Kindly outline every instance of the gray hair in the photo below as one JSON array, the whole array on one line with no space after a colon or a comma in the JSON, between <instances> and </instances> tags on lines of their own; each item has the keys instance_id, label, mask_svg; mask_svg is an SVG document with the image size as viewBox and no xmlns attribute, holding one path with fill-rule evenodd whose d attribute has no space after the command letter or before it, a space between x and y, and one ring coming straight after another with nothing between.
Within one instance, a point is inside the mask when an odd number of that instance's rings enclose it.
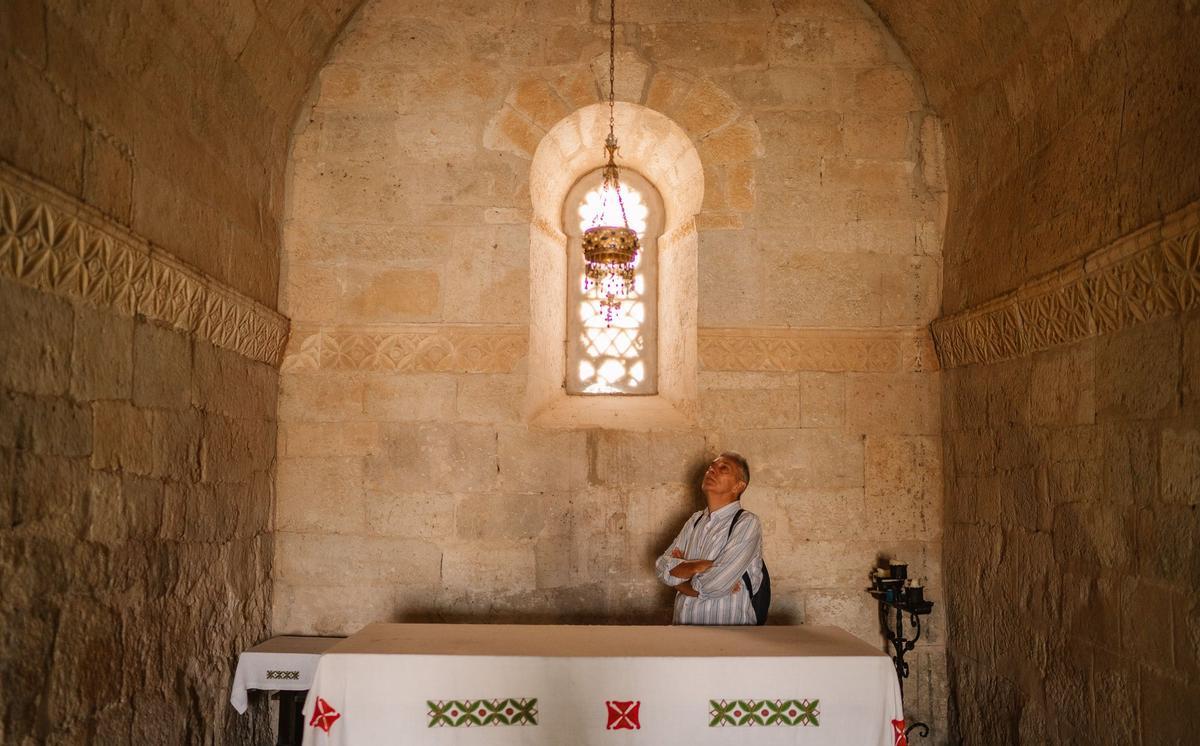
<instances>
[{"instance_id":1,"label":"gray hair","mask_svg":"<svg viewBox=\"0 0 1200 746\"><path fill-rule=\"evenodd\" d=\"M718 458L725 458L735 463L740 469L742 473L742 479L748 488L750 481L750 470L748 462L745 457L739 453L731 451L726 451L719 454ZM746 491L744 487L742 492Z\"/></svg>"}]
</instances>

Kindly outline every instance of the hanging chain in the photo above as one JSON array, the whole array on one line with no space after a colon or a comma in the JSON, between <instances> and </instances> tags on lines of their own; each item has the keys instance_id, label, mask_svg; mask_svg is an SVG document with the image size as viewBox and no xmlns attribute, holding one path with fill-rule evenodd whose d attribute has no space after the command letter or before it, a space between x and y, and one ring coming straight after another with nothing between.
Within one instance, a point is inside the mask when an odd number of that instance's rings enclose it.
<instances>
[{"instance_id":1,"label":"hanging chain","mask_svg":"<svg viewBox=\"0 0 1200 746\"><path fill-rule=\"evenodd\" d=\"M610 91L609 95L610 115L610 138L615 142L614 128L615 128L614 106L615 102L615 0L610 0L610 58L609 73Z\"/></svg>"},{"instance_id":2,"label":"hanging chain","mask_svg":"<svg viewBox=\"0 0 1200 746\"><path fill-rule=\"evenodd\" d=\"M612 182L611 187L616 194L624 226L628 228L629 224L621 192L618 170L615 164L615 154L618 149L615 133L615 0L610 0L610 53L609 76L610 89L609 94L610 118L610 131L606 141L607 163L604 175L604 183L608 184L611 177Z\"/></svg>"}]
</instances>

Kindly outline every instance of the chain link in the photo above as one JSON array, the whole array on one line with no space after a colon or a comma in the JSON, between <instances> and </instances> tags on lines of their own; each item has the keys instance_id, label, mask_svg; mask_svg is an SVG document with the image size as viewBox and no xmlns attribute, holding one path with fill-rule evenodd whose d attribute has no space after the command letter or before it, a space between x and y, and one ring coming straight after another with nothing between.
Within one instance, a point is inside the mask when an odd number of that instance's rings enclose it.
<instances>
[{"instance_id":1,"label":"chain link","mask_svg":"<svg viewBox=\"0 0 1200 746\"><path fill-rule=\"evenodd\" d=\"M611 187L616 194L624 226L628 229L629 225L620 186L619 177L615 163L615 155L617 148L617 143L615 133L615 0L610 0L610 53L609 76L610 89L609 94L610 118L610 130L606 145L606 149L608 157L608 166L605 172L604 182L608 183L610 174L613 182Z\"/></svg>"},{"instance_id":2,"label":"chain link","mask_svg":"<svg viewBox=\"0 0 1200 746\"><path fill-rule=\"evenodd\" d=\"M615 0L610 0L610 58L609 73L610 91L609 95L610 115L610 136L613 135L615 124L614 109L615 103Z\"/></svg>"}]
</instances>

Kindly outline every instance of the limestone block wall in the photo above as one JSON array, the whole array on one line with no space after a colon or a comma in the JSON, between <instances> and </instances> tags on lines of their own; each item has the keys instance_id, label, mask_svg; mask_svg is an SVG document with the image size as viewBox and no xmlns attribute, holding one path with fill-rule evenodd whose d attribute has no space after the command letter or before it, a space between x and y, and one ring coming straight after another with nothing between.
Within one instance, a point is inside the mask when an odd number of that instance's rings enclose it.
<instances>
[{"instance_id":1,"label":"limestone block wall","mask_svg":"<svg viewBox=\"0 0 1200 746\"><path fill-rule=\"evenodd\" d=\"M964 740L1068 740L1162 743L1186 743L1197 724L1194 703L1200 695L1200 595L1195 574L1200 558L1200 428L1200 316L1195 308L1200 282L1184 268L1200 262L1200 204L1151 227L1134 244L1118 244L1094 258L1121 257L1064 285L1007 299L992 311L975 311L937 322L937 335L956 366L943 372L946 482L947 561L952 679L956 689L957 729ZM1016 323L992 324L1002 314Z\"/></svg>"},{"instance_id":2,"label":"limestone block wall","mask_svg":"<svg viewBox=\"0 0 1200 746\"><path fill-rule=\"evenodd\" d=\"M199 270L270 306L275 302L285 157L297 107L331 40L353 8L348 1L286 0L270 3L169 0L143 5L132 3L62 3L43 0L13 0L0 9L0 73L5 83L0 98L0 158L95 208Z\"/></svg>"},{"instance_id":3,"label":"limestone block wall","mask_svg":"<svg viewBox=\"0 0 1200 746\"><path fill-rule=\"evenodd\" d=\"M69 196L7 168L0 168L0 391L0 630L0 739L7 743L172 743L269 741L265 719L236 716L226 701L237 653L267 636L272 545L269 529L279 359L287 320L181 264Z\"/></svg>"},{"instance_id":4,"label":"limestone block wall","mask_svg":"<svg viewBox=\"0 0 1200 746\"><path fill-rule=\"evenodd\" d=\"M1194 4L1169 2L1074 2L1027 4L1017 14L1004 2L901 3L871 0L906 43L946 124L951 168L944 307L951 315L934 325L942 358L946 491L946 563L956 735L965 742L1050 741L1180 743L1194 740L1200 696L1200 592L1196 573L1200 541L1197 380L1197 204L1200 176L1192 135L1200 125L1200 70L1194 50L1200 15ZM980 60L964 67L964 54Z\"/></svg>"},{"instance_id":5,"label":"limestone block wall","mask_svg":"<svg viewBox=\"0 0 1200 746\"><path fill-rule=\"evenodd\" d=\"M268 742L266 721L234 717L225 699L236 652L267 634L271 555L269 527L278 361L287 321L274 313L285 157L297 103L352 4L311 0L217 3L202 1L69 3L15 0L0 6L0 524L0 743L121 743Z\"/></svg>"},{"instance_id":6,"label":"limestone block wall","mask_svg":"<svg viewBox=\"0 0 1200 746\"><path fill-rule=\"evenodd\" d=\"M755 470L746 505L764 517L778 622L835 623L879 642L876 612L862 588L878 555L901 555L942 598L940 382L926 326L939 310L944 185L940 132L913 70L871 13L854 1L774 6L770 2L631 5L619 12L617 98L661 113L688 134L702 164L702 211L681 230L694 231L698 320L693 419L670 429L532 426L525 404L529 371L530 293L565 293L537 283L547 269L529 259L559 227L530 221L559 207L533 204L529 175L534 151L560 120L602 99L599 82L606 77L607 3L488 3L459 9L453 18L423 4L383 0L367 3L351 22L319 76L293 145L280 286L281 309L294 321L280 384L273 631L343 634L376 620L666 623L672 596L651 576L651 561L700 501L693 487L706 457L728 447L746 453ZM944 620L938 612L914 663L908 706L945 740ZM637 132L618 132L634 158Z\"/></svg>"}]
</instances>

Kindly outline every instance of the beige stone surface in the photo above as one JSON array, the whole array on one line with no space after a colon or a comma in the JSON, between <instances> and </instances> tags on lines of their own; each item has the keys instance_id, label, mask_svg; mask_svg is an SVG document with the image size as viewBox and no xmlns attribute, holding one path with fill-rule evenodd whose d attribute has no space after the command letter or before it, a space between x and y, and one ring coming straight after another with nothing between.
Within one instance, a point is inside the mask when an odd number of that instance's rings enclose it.
<instances>
[{"instance_id":1,"label":"beige stone surface","mask_svg":"<svg viewBox=\"0 0 1200 746\"><path fill-rule=\"evenodd\" d=\"M489 587L503 588L507 592L529 590L535 587L536 581L535 554L532 546L499 544L482 541L468 543L446 545L442 560L443 584L450 590L479 590Z\"/></svg>"},{"instance_id":2,"label":"beige stone surface","mask_svg":"<svg viewBox=\"0 0 1200 746\"><path fill-rule=\"evenodd\" d=\"M24 740L120 742L134 732L136 741L171 742L187 740L189 705L161 696L165 682L143 674L158 645L213 672L203 673L185 666L168 675L213 710L205 739L235 741L268 737L266 721L224 720L222 693L233 668L213 651L250 645L267 635L271 554L266 538L271 514L276 372L267 366L150 322L37 293L29 307L4 319L31 322L5 359L6 383L0 419L0 475L4 483L4 544L13 550L0 565L6 589L0 608L0 624L25 640L2 653L10 696L0 733ZM120 692L141 692L157 716L136 715ZM70 621L58 626L53 649L44 620L59 614ZM39 707L56 713L53 727L27 715ZM82 674L79 661L93 658L109 662ZM25 358L21 344L33 342L35 354ZM198 608L209 621L194 622Z\"/></svg>"},{"instance_id":3,"label":"beige stone surface","mask_svg":"<svg viewBox=\"0 0 1200 746\"><path fill-rule=\"evenodd\" d=\"M525 382L523 375L478 375L461 378L457 383L456 418L469 422L514 423L520 419Z\"/></svg>"},{"instance_id":4,"label":"beige stone surface","mask_svg":"<svg viewBox=\"0 0 1200 746\"><path fill-rule=\"evenodd\" d=\"M390 425L386 430L379 452L365 456L365 484L369 491L393 491L399 493L409 493L422 489L433 491L487 491L494 486L498 478L497 435L487 426L459 424L413 425Z\"/></svg>"},{"instance_id":5,"label":"beige stone surface","mask_svg":"<svg viewBox=\"0 0 1200 746\"><path fill-rule=\"evenodd\" d=\"M385 585L401 586L438 584L441 574L442 555L436 546L424 540L393 537L376 537L315 533L296 533L280 531L275 536L278 561L276 567L280 582L288 584L305 583L315 585Z\"/></svg>"},{"instance_id":6,"label":"beige stone surface","mask_svg":"<svg viewBox=\"0 0 1200 746\"><path fill-rule=\"evenodd\" d=\"M277 464L275 484L277 495L275 527L281 531L338 533L358 534L365 531L367 520L362 458L352 454L333 456L317 454L308 454L294 459L282 454Z\"/></svg>"},{"instance_id":7,"label":"beige stone surface","mask_svg":"<svg viewBox=\"0 0 1200 746\"><path fill-rule=\"evenodd\" d=\"M4 303L0 331L3 335L6 363L3 368L3 382L6 389L38 394L60 394L66 391L70 382L70 370L73 320L70 306L60 300L44 296L36 291L15 285L6 279L3 282L4 292L0 294L0 303Z\"/></svg>"},{"instance_id":8,"label":"beige stone surface","mask_svg":"<svg viewBox=\"0 0 1200 746\"><path fill-rule=\"evenodd\" d=\"M395 375L369 374L363 376L364 391L363 404L365 417L375 423L417 421L442 421L451 419L456 407L458 382L453 376L415 374Z\"/></svg>"},{"instance_id":9,"label":"beige stone surface","mask_svg":"<svg viewBox=\"0 0 1200 746\"><path fill-rule=\"evenodd\" d=\"M278 412L281 420L302 421L321 420L360 419L366 416L364 405L365 383L361 377L350 376L343 373L307 373L287 376L280 379Z\"/></svg>"},{"instance_id":10,"label":"beige stone surface","mask_svg":"<svg viewBox=\"0 0 1200 746\"><path fill-rule=\"evenodd\" d=\"M1129 327L1079 335L1074 342L1023 351L1014 359L944 372L943 436L946 442L946 572L951 601L949 652L972 671L950 670L958 687L959 729L967 739L988 738L989 729L977 709L985 705L995 711L997 682L1020 681L1010 696L1048 702L1020 715L1021 730L1040 740L1079 738L1079 728L1056 714L1125 711L1119 738L1167 743L1189 724L1190 714L1133 708L1130 697L1157 707L1194 686L1196 650L1192 628L1183 619L1195 593L1196 543L1194 406L1184 392L1187 316L1168 312L1155 319L1128 320ZM996 607L1016 614L1017 622L991 623ZM1029 653L1014 661L999 651L1024 644ZM1112 739L1114 731L1087 731L1087 740ZM1000 701L1006 719L1016 712L1010 702ZM1088 688L1106 690L1102 698L1088 699ZM1051 320L1060 323L1064 311L1050 308ZM1146 618L1171 619L1171 624L1146 624ZM983 637L996 638L994 649L980 641Z\"/></svg>"},{"instance_id":11,"label":"beige stone surface","mask_svg":"<svg viewBox=\"0 0 1200 746\"><path fill-rule=\"evenodd\" d=\"M219 331L194 337L48 295L0 284L3 401L0 484L26 485L35 522L6 530L4 623L31 653L12 660L22 694L0 723L11 741L267 742L264 718L234 719L222 702L233 652L275 630L336 633L376 619L409 617L664 621L671 597L648 576L649 562L694 503L694 469L721 447L741 447L762 469L763 504L780 557L824 558L825 570L778 592L782 621L813 616L874 636L856 568L882 536L796 548L785 494L872 489L871 445L929 400L907 377L874 379L883 425L852 407L844 373L804 369L739 381L732 375L696 385L695 322L749 328L924 325L938 305L942 192L922 80L881 22L860 2L641 3L622 11L618 98L663 114L621 123L622 146L668 194L671 227L689 223L707 192L697 234L671 247L696 261L670 264L676 302L663 326L680 330L663 380L678 381L676 418L544 430L525 421L526 372L543 370L533 335L490 335L513 349L506 356L441 324L525 326L537 313L528 291L548 276L531 256L530 220L558 218L529 169L540 146L592 148L547 156L566 185L598 160L603 118L567 120L588 129L568 139L552 132L564 118L599 99L606 27L603 3L462 3L444 7L385 2L170 3L141 9L27 1L0 9L2 60L0 157L138 232L157 252L314 325L354 325L354 333L294 337L318 345L318 366L275 370L220 348ZM1061 230L1142 214L1148 203L1123 194L1129 209L1071 213L1068 200L1048 199L1035 240L1049 246ZM1174 160L1150 145L1110 159L1100 141L1078 162L1060 147L1045 152L1070 181L1073 163L1145 165L1152 175ZM517 483L551 498L537 536L523 522L478 525L462 512L518 510ZM1003 172L1002 150L964 132L951 116L945 141L964 151L962 174ZM902 473L919 459L900 448L880 465L879 497L915 507ZM1090 54L1119 23L1075 12L1068 27ZM1068 97L1024 90L1035 81L1020 79L1005 88L1013 112ZM421 355L383 360L415 338L399 328L420 323ZM399 564L412 564L421 582L401 593L393 587ZM123 657L101 668L76 666L80 657L114 649ZM330 553L344 554L359 583L319 562ZM908 524L903 552L936 550ZM935 632L921 667L945 667ZM847 501L831 502L828 522L857 515ZM1130 132L1146 141L1140 107L1129 105ZM388 325L380 344L359 347L374 325ZM1029 470L1013 447L996 461ZM169 300L181 315L190 307L186 292ZM1065 122L1033 121L1035 137ZM1055 194L1045 180L1031 180L1034 194ZM1072 126L1082 133L1097 120L1091 112ZM153 665L164 648L181 664ZM121 502L121 523L102 512ZM0 500L11 525L15 498ZM946 75L932 88L944 100Z\"/></svg>"},{"instance_id":12,"label":"beige stone surface","mask_svg":"<svg viewBox=\"0 0 1200 746\"><path fill-rule=\"evenodd\" d=\"M813 429L772 429L768 430L734 430L719 432L710 442L719 449L755 454L752 483L780 487L799 484L807 486L833 489L863 485L863 441L860 435Z\"/></svg>"},{"instance_id":13,"label":"beige stone surface","mask_svg":"<svg viewBox=\"0 0 1200 746\"><path fill-rule=\"evenodd\" d=\"M294 143L282 291L289 310L295 297L331 326L355 324L355 331L295 334L281 385L281 432L288 443L290 423L346 423L345 434L329 437L335 449L380 425L377 442L363 445L368 535L419 538L442 557L441 593L371 599L357 590L341 615L313 591L327 582L281 580L275 623L295 632L349 626L369 611L394 619L429 613L440 619L479 618L663 621L671 598L649 575L650 563L699 503L694 486L704 464L724 447L744 451L755 467L748 503L765 521L768 545L786 571L777 599L780 622L802 622L808 599L829 619L876 639L871 606L860 597L865 574L881 548L929 556L929 574L940 582L938 443L937 381L912 340L936 313L940 295L940 192L925 184L918 80L874 18L852 3L829 2L778 11L758 3L706 6L703 23L683 5L636 6L619 37L617 129L625 162L655 183L664 196L669 230L659 277L663 313L660 388L683 403L667 417L640 402L599 402L587 412L561 411L563 309L542 288L563 286L560 201L576 178L599 165L608 111L594 104L603 77L603 27L551 29L541 50L523 43L508 46L507 65L490 68L478 99L451 80L440 98L431 82L470 44L486 58L504 22L463 17L461 37L439 21L415 30L413 18L378 3L351 26L327 69L331 84L314 95L310 124ZM401 343L400 326L419 321L430 330L451 325L529 324L528 351L507 368L452 366L435 375L363 376ZM389 152L379 129L401 89L395 69L417 90L411 113L427 112L434 128L452 111L475 140L472 154L457 133L428 146L448 162L436 168L418 152ZM342 299L373 275L393 270L436 273L439 305L428 319L392 317L384 300L352 319ZM697 326L746 329L754 349L705 366L692 351ZM907 515L900 545L867 506L892 503ZM406 33L441 55L390 54L383 39ZM877 374L852 390L863 402L849 411L847 370L923 371ZM396 408L370 406L386 389ZM754 336L784 327L780 342ZM423 137L419 118L399 126ZM870 453L866 438L892 435ZM881 96L883 109L864 107L869 96Z\"/></svg>"},{"instance_id":14,"label":"beige stone surface","mask_svg":"<svg viewBox=\"0 0 1200 746\"><path fill-rule=\"evenodd\" d=\"M846 383L844 374L819 372L805 372L800 374L801 408L801 426L806 427L839 427L844 424L846 412Z\"/></svg>"},{"instance_id":15,"label":"beige stone surface","mask_svg":"<svg viewBox=\"0 0 1200 746\"><path fill-rule=\"evenodd\" d=\"M794 375L779 376L759 374L748 381L732 381L729 373L714 381L710 373L702 383L701 406L701 424L711 428L757 428L798 427L801 420L800 387Z\"/></svg>"},{"instance_id":16,"label":"beige stone surface","mask_svg":"<svg viewBox=\"0 0 1200 746\"><path fill-rule=\"evenodd\" d=\"M552 492L577 490L588 482L588 438L584 432L543 432L521 429L498 431L497 438L499 485L503 489L515 492Z\"/></svg>"},{"instance_id":17,"label":"beige stone surface","mask_svg":"<svg viewBox=\"0 0 1200 746\"><path fill-rule=\"evenodd\" d=\"M186 336L154 325L144 324L136 326L133 342L133 402L137 407L178 409L190 405L190 375L192 367L190 341Z\"/></svg>"},{"instance_id":18,"label":"beige stone surface","mask_svg":"<svg viewBox=\"0 0 1200 746\"><path fill-rule=\"evenodd\" d=\"M889 532L894 531L906 536L928 540L940 540L942 528L942 458L940 438L931 435L916 436L868 435L865 449L865 492L871 517L864 522ZM902 516L896 517L890 507L898 501L908 508Z\"/></svg>"},{"instance_id":19,"label":"beige stone surface","mask_svg":"<svg viewBox=\"0 0 1200 746\"><path fill-rule=\"evenodd\" d=\"M666 483L692 483L698 474L697 468L705 463L705 442L700 434L675 435L656 433L635 433L609 430L596 432L591 438L590 448L594 454L589 471L589 481L600 484L642 487Z\"/></svg>"},{"instance_id":20,"label":"beige stone surface","mask_svg":"<svg viewBox=\"0 0 1200 746\"><path fill-rule=\"evenodd\" d=\"M440 539L453 535L456 511L454 495L441 494L402 494L380 491L371 491L366 494L365 504L368 533L386 536L413 537L431 539Z\"/></svg>"},{"instance_id":21,"label":"beige stone surface","mask_svg":"<svg viewBox=\"0 0 1200 746\"><path fill-rule=\"evenodd\" d=\"M71 394L80 401L102 399L130 399L133 376L133 321L108 312L80 309L76 316L71 361Z\"/></svg>"},{"instance_id":22,"label":"beige stone surface","mask_svg":"<svg viewBox=\"0 0 1200 746\"><path fill-rule=\"evenodd\" d=\"M1087 425L1095 421L1095 345L1085 343L1080 345L1054 350L1035 356L1030 385L1030 408L1031 416L1036 424L1051 425Z\"/></svg>"},{"instance_id":23,"label":"beige stone surface","mask_svg":"<svg viewBox=\"0 0 1200 746\"><path fill-rule=\"evenodd\" d=\"M1162 441L1159 468L1162 479L1163 498L1168 501L1196 505L1200 501L1200 432L1195 429L1167 429L1162 432Z\"/></svg>"},{"instance_id":24,"label":"beige stone surface","mask_svg":"<svg viewBox=\"0 0 1200 746\"><path fill-rule=\"evenodd\" d=\"M852 431L867 433L935 434L940 433L940 392L937 375L921 374L881 374L856 373L846 375L846 427Z\"/></svg>"},{"instance_id":25,"label":"beige stone surface","mask_svg":"<svg viewBox=\"0 0 1200 746\"><path fill-rule=\"evenodd\" d=\"M762 157L764 151L760 130L754 120L749 118L736 121L705 137L700 145L700 154L707 164L719 164L738 163L754 160ZM711 127L712 120L709 116L703 118Z\"/></svg>"}]
</instances>

